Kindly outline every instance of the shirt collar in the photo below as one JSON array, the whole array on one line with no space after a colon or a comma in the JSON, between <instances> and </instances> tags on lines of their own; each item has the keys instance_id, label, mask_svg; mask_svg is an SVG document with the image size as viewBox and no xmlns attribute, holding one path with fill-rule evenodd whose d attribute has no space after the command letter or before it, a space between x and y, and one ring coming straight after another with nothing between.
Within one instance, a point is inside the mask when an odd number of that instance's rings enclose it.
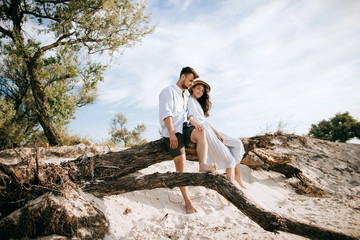
<instances>
[{"instance_id":1,"label":"shirt collar","mask_svg":"<svg viewBox=\"0 0 360 240\"><path fill-rule=\"evenodd\" d=\"M185 89L183 90L176 84L173 85L173 86L176 91L180 94L181 94L185 93Z\"/></svg>"}]
</instances>

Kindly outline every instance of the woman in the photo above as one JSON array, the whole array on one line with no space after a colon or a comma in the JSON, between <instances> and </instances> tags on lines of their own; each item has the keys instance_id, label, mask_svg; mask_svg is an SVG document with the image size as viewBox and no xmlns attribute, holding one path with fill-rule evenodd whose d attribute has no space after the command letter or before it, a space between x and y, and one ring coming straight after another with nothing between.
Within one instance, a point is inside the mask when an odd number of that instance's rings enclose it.
<instances>
[{"instance_id":1,"label":"woman","mask_svg":"<svg viewBox=\"0 0 360 240\"><path fill-rule=\"evenodd\" d=\"M232 138L222 133L220 133L209 124L206 119L209 115L209 111L211 107L211 103L209 98L210 86L205 82L201 80L196 80L189 91L191 95L188 101L188 119L191 125L198 129L198 130L205 131L208 144L208 163L217 163L218 169L222 169L226 168L226 174L232 182L236 181L243 189L244 187L240 173L240 162L245 152L242 142L238 139Z\"/></svg>"}]
</instances>

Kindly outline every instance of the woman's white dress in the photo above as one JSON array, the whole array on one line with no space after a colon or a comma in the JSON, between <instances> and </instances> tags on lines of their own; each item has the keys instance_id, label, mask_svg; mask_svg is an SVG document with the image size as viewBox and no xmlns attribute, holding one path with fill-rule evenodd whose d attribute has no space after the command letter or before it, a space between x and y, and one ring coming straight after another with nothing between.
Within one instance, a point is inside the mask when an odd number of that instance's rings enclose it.
<instances>
[{"instance_id":1,"label":"woman's white dress","mask_svg":"<svg viewBox=\"0 0 360 240\"><path fill-rule=\"evenodd\" d=\"M208 144L208 158L207 163L215 163L218 165L218 169L231 168L235 167L241 160L245 152L244 147L242 143L239 139L233 138L225 134L220 133L226 141L224 143L220 141L215 133L207 122L200 104L194 97L190 96L188 102L188 116L193 116L193 120L204 127Z\"/></svg>"}]
</instances>

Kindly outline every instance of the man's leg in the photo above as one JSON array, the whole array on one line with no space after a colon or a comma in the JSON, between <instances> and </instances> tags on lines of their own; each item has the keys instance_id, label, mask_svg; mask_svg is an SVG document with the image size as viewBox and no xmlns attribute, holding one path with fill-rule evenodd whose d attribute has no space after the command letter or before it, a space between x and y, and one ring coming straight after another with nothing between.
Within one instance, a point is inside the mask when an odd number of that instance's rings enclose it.
<instances>
[{"instance_id":1,"label":"man's leg","mask_svg":"<svg viewBox=\"0 0 360 240\"><path fill-rule=\"evenodd\" d=\"M180 190L182 194L185 201L186 209L186 213L189 214L197 212L197 211L193 205L190 198L189 197L188 192L188 188L186 187L180 187ZM186 160L185 153L174 158L175 165L177 173L178 172L185 172L186 170Z\"/></svg>"},{"instance_id":2,"label":"man's leg","mask_svg":"<svg viewBox=\"0 0 360 240\"><path fill-rule=\"evenodd\" d=\"M205 131L200 131L196 129L194 129L191 134L190 138L191 142L196 143L196 149L199 161L199 171L204 171L215 172L216 170L216 164L206 165L207 161L208 145L206 138Z\"/></svg>"}]
</instances>

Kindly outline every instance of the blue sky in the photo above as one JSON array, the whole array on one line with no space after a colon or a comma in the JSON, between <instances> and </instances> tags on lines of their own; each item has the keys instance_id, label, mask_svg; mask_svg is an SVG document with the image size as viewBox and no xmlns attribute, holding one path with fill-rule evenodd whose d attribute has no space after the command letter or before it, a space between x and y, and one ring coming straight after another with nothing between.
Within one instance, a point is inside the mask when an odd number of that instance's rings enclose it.
<instances>
[{"instance_id":1,"label":"blue sky","mask_svg":"<svg viewBox=\"0 0 360 240\"><path fill-rule=\"evenodd\" d=\"M128 127L132 128L142 122L148 127L144 137L149 141L159 139L158 96L163 87L176 83L182 66L192 66L199 74L201 79L206 81L212 86L211 99L213 104L208 121L217 129L234 137L250 137L262 133L276 130L280 122L288 133L307 134L312 124L333 117L336 113L349 111L352 116L360 121L360 0L309 0L305 1L281 0L268 1L254 0L226 0L222 1L200 0L154 0L148 2L152 23L157 25L154 33L132 48L125 49L124 53L112 57L109 68L104 75L105 81L99 85L99 97L96 103L79 109L75 120L69 126L70 133L98 141L104 140L110 137L108 133L110 122L116 113L122 113L128 118Z\"/></svg>"}]
</instances>

